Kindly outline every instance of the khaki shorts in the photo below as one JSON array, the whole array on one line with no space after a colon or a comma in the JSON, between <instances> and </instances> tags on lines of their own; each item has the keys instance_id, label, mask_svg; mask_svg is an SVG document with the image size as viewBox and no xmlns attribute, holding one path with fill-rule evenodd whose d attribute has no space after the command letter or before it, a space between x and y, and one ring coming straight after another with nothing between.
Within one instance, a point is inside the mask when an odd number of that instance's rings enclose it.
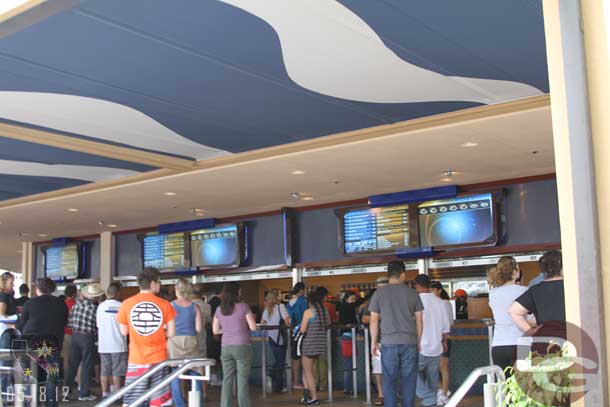
<instances>
[{"instance_id":1,"label":"khaki shorts","mask_svg":"<svg viewBox=\"0 0 610 407\"><path fill-rule=\"evenodd\" d=\"M167 346L169 357L170 359L187 358L195 358L200 357L199 347L198 340L196 336L176 336L174 337L168 338Z\"/></svg>"},{"instance_id":2,"label":"khaki shorts","mask_svg":"<svg viewBox=\"0 0 610 407\"><path fill-rule=\"evenodd\" d=\"M122 353L100 353L101 369L101 376L108 377L112 376L115 377L120 377L125 376L127 369L127 363L128 355L127 351Z\"/></svg>"}]
</instances>

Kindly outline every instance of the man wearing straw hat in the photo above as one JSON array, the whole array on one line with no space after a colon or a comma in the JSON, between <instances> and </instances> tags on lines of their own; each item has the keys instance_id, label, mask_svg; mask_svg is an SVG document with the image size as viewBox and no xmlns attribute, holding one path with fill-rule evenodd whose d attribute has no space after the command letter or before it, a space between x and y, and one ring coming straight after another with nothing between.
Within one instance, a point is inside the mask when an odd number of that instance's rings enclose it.
<instances>
[{"instance_id":1,"label":"man wearing straw hat","mask_svg":"<svg viewBox=\"0 0 610 407\"><path fill-rule=\"evenodd\" d=\"M70 312L68 324L72 331L72 340L69 359L70 357L69 365L65 380L65 385L70 388L74 387L75 378L79 365L82 362L80 377L78 397L78 401L91 401L96 399L95 395L90 394L90 389L91 373L94 361L95 344L97 333L97 326L96 315L98 302L104 294L104 292L98 283L91 283L82 288L81 293L82 300L75 305Z\"/></svg>"}]
</instances>

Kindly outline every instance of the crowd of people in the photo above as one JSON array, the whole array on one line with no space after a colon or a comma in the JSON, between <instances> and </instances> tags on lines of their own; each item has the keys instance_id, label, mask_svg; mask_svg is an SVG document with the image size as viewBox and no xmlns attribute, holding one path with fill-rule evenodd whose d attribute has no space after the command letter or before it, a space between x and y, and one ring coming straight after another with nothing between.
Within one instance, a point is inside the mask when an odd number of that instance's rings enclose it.
<instances>
[{"instance_id":1,"label":"crowd of people","mask_svg":"<svg viewBox=\"0 0 610 407\"><path fill-rule=\"evenodd\" d=\"M163 294L159 270L147 267L138 276L139 293L121 301L121 284L112 282L104 292L96 282L79 288L68 284L62 297L53 296L57 285L48 278L38 279L35 286L36 297L30 298L28 285L19 286L20 298L14 299L14 277L9 272L0 276L0 347L9 348L16 337L45 337L57 352L58 372L46 368L46 406L57 406L57 386L61 379L70 392L69 397L83 401L106 397L139 378L159 363L168 359L212 357L218 360L222 368L221 407L230 407L235 396L240 407L250 407L249 381L252 364L251 332L258 330L257 317L246 303L242 302L239 284L232 282L224 285L218 295L205 302L189 280L181 279L175 284L175 299L168 301ZM407 284L404 262L394 261L388 264L388 277L379 277L375 290L363 296L347 289L338 303L330 300L328 290L320 286L308 290L302 282L296 283L286 303L280 290L268 291L260 318L273 358L267 385L272 392L286 392L285 367L287 356L291 363L293 388L303 389L302 405L319 405L318 390L327 388L327 329L338 323L344 374L343 389L346 394L354 393L352 374L352 326L370 325L372 373L378 395L374 405L414 407L417 398L424 407L446 404L449 396L449 335L455 311L441 283L421 274ZM547 336L566 337L561 254L554 251L545 254L539 261L541 273L528 287L522 286L519 266L513 257L504 257L488 272L489 302L495 322L492 350L493 362L503 368L515 366L520 338L533 335L544 326ZM186 406L181 380L176 379L166 388L160 388L150 397L149 406ZM123 404L128 405L161 382L169 374L169 370L160 370L124 395ZM92 394L93 381L99 381L101 394ZM200 380L197 389L205 395L207 391ZM203 374L202 369L194 369L190 374ZM4 376L3 389L10 385ZM292 352L286 355L289 342Z\"/></svg>"}]
</instances>

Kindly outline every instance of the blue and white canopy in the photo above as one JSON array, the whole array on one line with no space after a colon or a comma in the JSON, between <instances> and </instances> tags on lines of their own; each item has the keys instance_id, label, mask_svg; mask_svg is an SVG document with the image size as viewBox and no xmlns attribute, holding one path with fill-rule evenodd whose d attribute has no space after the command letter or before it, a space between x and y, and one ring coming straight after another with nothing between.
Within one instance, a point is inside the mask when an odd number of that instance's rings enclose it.
<instances>
[{"instance_id":1,"label":"blue and white canopy","mask_svg":"<svg viewBox=\"0 0 610 407\"><path fill-rule=\"evenodd\" d=\"M363 128L548 93L548 84L541 0L439 0L417 1L393 0L100 0L76 1L56 0L70 5L45 19L10 31L11 19L0 23L0 122L82 139L193 160L203 160ZM141 173L153 167L3 137L0 129L0 200Z\"/></svg>"}]
</instances>

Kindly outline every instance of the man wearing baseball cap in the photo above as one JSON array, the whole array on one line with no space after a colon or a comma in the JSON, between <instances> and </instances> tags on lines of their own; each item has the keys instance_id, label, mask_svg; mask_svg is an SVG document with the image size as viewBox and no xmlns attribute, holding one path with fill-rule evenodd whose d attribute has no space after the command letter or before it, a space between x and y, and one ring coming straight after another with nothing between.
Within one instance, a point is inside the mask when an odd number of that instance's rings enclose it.
<instances>
[{"instance_id":1,"label":"man wearing baseball cap","mask_svg":"<svg viewBox=\"0 0 610 407\"><path fill-rule=\"evenodd\" d=\"M294 285L292 292L293 297L286 306L291 322L293 328L300 326L304 313L308 307L308 303L305 297L305 285L303 282L299 282ZM301 384L298 384L300 365L300 358L296 353L297 349L296 344L293 343L291 347L292 369L292 383L294 388L301 389L305 387Z\"/></svg>"}]
</instances>

